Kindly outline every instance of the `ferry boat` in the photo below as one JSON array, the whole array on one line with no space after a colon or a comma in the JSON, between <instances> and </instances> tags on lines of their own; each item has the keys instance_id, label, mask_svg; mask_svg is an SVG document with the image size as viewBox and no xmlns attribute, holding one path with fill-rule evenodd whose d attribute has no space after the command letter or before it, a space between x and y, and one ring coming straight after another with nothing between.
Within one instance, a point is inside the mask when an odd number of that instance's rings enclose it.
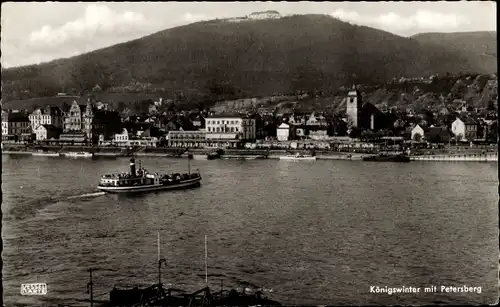
<instances>
[{"instance_id":1,"label":"ferry boat","mask_svg":"<svg viewBox=\"0 0 500 307\"><path fill-rule=\"evenodd\" d=\"M292 155L280 156L280 160L316 160L316 156L309 155L305 155L298 153L294 155Z\"/></svg>"},{"instance_id":2,"label":"ferry boat","mask_svg":"<svg viewBox=\"0 0 500 307\"><path fill-rule=\"evenodd\" d=\"M136 171L135 163L135 158L130 160L130 173L110 174L102 175L98 187L99 190L112 193L131 193L178 189L194 187L200 184L202 179L199 171L193 173L189 172L184 174L178 173L167 174L151 173L141 167Z\"/></svg>"},{"instance_id":3,"label":"ferry boat","mask_svg":"<svg viewBox=\"0 0 500 307\"><path fill-rule=\"evenodd\" d=\"M58 157L61 155L57 152L44 151L38 150L40 151L32 152L32 156L43 156Z\"/></svg>"},{"instance_id":4,"label":"ferry boat","mask_svg":"<svg viewBox=\"0 0 500 307\"><path fill-rule=\"evenodd\" d=\"M69 152L64 154L64 156L68 157L77 158L91 158L93 157L93 153L87 152Z\"/></svg>"}]
</instances>

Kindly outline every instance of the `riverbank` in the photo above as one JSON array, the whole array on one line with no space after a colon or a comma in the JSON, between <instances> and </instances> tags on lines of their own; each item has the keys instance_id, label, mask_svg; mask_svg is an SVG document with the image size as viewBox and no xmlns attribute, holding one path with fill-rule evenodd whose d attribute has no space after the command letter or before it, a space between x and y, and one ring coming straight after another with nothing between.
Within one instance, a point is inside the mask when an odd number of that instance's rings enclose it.
<instances>
[{"instance_id":1,"label":"riverbank","mask_svg":"<svg viewBox=\"0 0 500 307\"><path fill-rule=\"evenodd\" d=\"M460 154L438 155L430 155L414 156L410 156L410 160L415 161L440 161L471 162L498 162L498 153L491 153L487 154Z\"/></svg>"},{"instance_id":2,"label":"riverbank","mask_svg":"<svg viewBox=\"0 0 500 307\"><path fill-rule=\"evenodd\" d=\"M195 149L191 148L187 151L183 148L143 148L133 151L117 147L99 147L77 146L45 146L44 149L49 151L58 152L62 154L70 152L87 152L91 153L96 157L130 157L130 156L143 157L188 158L191 154L194 160L206 160L210 155L215 153L217 149L207 149L203 148ZM355 153L319 150L283 150L273 149L269 150L255 149L226 149L220 151L217 158L226 159L239 159L244 160L267 159L280 159L280 157L292 154L315 155L318 160L360 160L372 154L359 153ZM449 154L413 155L409 158L414 161L446 161L479 162L493 162L498 161L498 152L489 153L471 153ZM17 155L30 155L38 149L22 145L20 146L10 146L3 147L2 154Z\"/></svg>"}]
</instances>

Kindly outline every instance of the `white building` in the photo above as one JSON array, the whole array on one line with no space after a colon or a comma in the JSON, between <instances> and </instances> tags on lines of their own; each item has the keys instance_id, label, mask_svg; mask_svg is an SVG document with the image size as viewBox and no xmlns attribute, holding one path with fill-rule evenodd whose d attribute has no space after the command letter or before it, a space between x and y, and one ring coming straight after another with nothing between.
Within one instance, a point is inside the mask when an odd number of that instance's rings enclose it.
<instances>
[{"instance_id":1,"label":"white building","mask_svg":"<svg viewBox=\"0 0 500 307\"><path fill-rule=\"evenodd\" d=\"M456 118L456 120L452 123L451 128L452 133L457 137L459 136L463 138L465 137L465 124L460 118Z\"/></svg>"},{"instance_id":2,"label":"white building","mask_svg":"<svg viewBox=\"0 0 500 307\"><path fill-rule=\"evenodd\" d=\"M129 136L129 132L125 129L123 129L122 133L118 134L115 134L112 143L120 147L138 146L151 147L157 147L157 146L159 142L158 138L154 137L147 136L145 137L134 137L133 135L131 139Z\"/></svg>"},{"instance_id":3,"label":"white building","mask_svg":"<svg viewBox=\"0 0 500 307\"><path fill-rule=\"evenodd\" d=\"M415 140L415 135L419 134L421 137L422 140L424 137L424 129L417 124L411 131L411 140Z\"/></svg>"},{"instance_id":4,"label":"white building","mask_svg":"<svg viewBox=\"0 0 500 307\"><path fill-rule=\"evenodd\" d=\"M287 141L289 140L290 132L290 127L288 124L284 123L282 123L277 129L277 137L278 141Z\"/></svg>"},{"instance_id":5,"label":"white building","mask_svg":"<svg viewBox=\"0 0 500 307\"><path fill-rule=\"evenodd\" d=\"M9 134L8 131L8 112L3 110L2 111L2 136L7 136Z\"/></svg>"},{"instance_id":6,"label":"white building","mask_svg":"<svg viewBox=\"0 0 500 307\"><path fill-rule=\"evenodd\" d=\"M53 139L59 139L59 137L62 131L62 129L53 125L49 125L43 124L38 126L38 127L34 129L34 132L36 136L36 141L41 141Z\"/></svg>"},{"instance_id":7,"label":"white building","mask_svg":"<svg viewBox=\"0 0 500 307\"><path fill-rule=\"evenodd\" d=\"M206 127L207 137L208 139L210 134L231 133L238 136L239 139L244 140L256 140L256 126L255 119L245 118L241 116L237 115L223 114L218 115L213 115L208 117L205 122Z\"/></svg>"},{"instance_id":8,"label":"white building","mask_svg":"<svg viewBox=\"0 0 500 307\"><path fill-rule=\"evenodd\" d=\"M122 133L114 135L113 142L114 143L119 146L128 146L129 142L129 135L127 130L123 128Z\"/></svg>"},{"instance_id":9,"label":"white building","mask_svg":"<svg viewBox=\"0 0 500 307\"><path fill-rule=\"evenodd\" d=\"M46 107L44 108L39 108L29 115L29 120L31 124L32 129L33 133L37 127L41 125L52 125L56 127L63 128L63 113L60 108L56 107Z\"/></svg>"},{"instance_id":10,"label":"white building","mask_svg":"<svg viewBox=\"0 0 500 307\"><path fill-rule=\"evenodd\" d=\"M277 19L281 18L281 16L279 12L274 10L270 10L266 11L258 12L251 13L248 17L248 19L253 20L273 19Z\"/></svg>"}]
</instances>

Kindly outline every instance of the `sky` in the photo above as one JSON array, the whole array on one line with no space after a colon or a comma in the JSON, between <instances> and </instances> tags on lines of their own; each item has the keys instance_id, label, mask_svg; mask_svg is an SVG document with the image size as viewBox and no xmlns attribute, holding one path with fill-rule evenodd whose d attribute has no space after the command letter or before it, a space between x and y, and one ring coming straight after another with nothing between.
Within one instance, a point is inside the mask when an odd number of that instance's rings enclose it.
<instances>
[{"instance_id":1,"label":"sky","mask_svg":"<svg viewBox=\"0 0 500 307\"><path fill-rule=\"evenodd\" d=\"M496 31L496 3L486 1L434 2L304 2L105 2L3 2L1 12L1 63L4 68L9 67L36 64L56 59L69 57L134 39L166 29L203 20L219 18L244 16L256 11L277 10L283 15L296 14L327 14L351 23L373 27L403 36L410 36L417 33L434 32Z\"/></svg>"}]
</instances>

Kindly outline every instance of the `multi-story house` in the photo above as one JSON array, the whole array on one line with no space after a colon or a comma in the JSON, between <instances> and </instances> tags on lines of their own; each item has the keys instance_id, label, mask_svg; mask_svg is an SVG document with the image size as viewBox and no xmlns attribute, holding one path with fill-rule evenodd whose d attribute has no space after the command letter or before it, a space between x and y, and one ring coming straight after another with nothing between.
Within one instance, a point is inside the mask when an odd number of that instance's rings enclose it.
<instances>
[{"instance_id":1,"label":"multi-story house","mask_svg":"<svg viewBox=\"0 0 500 307\"><path fill-rule=\"evenodd\" d=\"M38 126L43 125L51 125L59 128L63 128L63 113L61 109L57 107L46 106L46 107L37 109L29 115L29 118L33 132L37 129Z\"/></svg>"},{"instance_id":2,"label":"multi-story house","mask_svg":"<svg viewBox=\"0 0 500 307\"><path fill-rule=\"evenodd\" d=\"M72 104L70 108L66 113L64 119L64 127L63 127L65 132L81 132L84 126L83 121L83 116L85 113L87 105L79 105L75 99Z\"/></svg>"},{"instance_id":3,"label":"multi-story house","mask_svg":"<svg viewBox=\"0 0 500 307\"><path fill-rule=\"evenodd\" d=\"M94 111L98 110L88 101L84 111L82 115L82 126L81 130L86 134L87 138L87 139L92 141L94 136L93 134L94 130L93 128L94 120Z\"/></svg>"},{"instance_id":4,"label":"multi-story house","mask_svg":"<svg viewBox=\"0 0 500 307\"><path fill-rule=\"evenodd\" d=\"M2 120L2 136L4 136L8 135L8 112L4 110L2 110L1 118Z\"/></svg>"},{"instance_id":5,"label":"multi-story house","mask_svg":"<svg viewBox=\"0 0 500 307\"><path fill-rule=\"evenodd\" d=\"M62 129L53 125L42 124L37 126L38 127L34 129L34 132L36 136L36 141L42 141L54 139L59 139L59 137L62 131Z\"/></svg>"},{"instance_id":6,"label":"multi-story house","mask_svg":"<svg viewBox=\"0 0 500 307\"><path fill-rule=\"evenodd\" d=\"M477 122L471 119L466 118L462 119L457 117L455 121L452 123L451 128L452 133L459 139L465 141L471 141L477 139L478 126Z\"/></svg>"},{"instance_id":7,"label":"multi-story house","mask_svg":"<svg viewBox=\"0 0 500 307\"><path fill-rule=\"evenodd\" d=\"M7 112L2 112L2 140L11 140L20 141L27 140L31 138L31 125L28 117L25 113L17 111L9 111Z\"/></svg>"},{"instance_id":8,"label":"multi-story house","mask_svg":"<svg viewBox=\"0 0 500 307\"><path fill-rule=\"evenodd\" d=\"M209 116L206 120L206 133L235 133L240 136L240 139L245 140L256 140L256 130L255 119L247 118L239 115L231 114L221 114L219 115L215 115Z\"/></svg>"}]
</instances>

